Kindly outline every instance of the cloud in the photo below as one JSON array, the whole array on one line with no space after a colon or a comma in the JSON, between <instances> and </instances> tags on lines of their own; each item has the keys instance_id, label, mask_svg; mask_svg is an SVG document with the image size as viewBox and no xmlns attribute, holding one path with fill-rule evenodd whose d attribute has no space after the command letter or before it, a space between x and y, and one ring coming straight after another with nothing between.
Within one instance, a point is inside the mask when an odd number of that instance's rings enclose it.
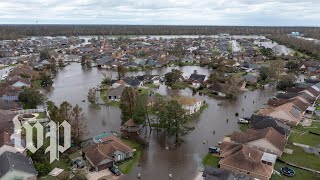
<instances>
[{"instance_id":1,"label":"cloud","mask_svg":"<svg viewBox=\"0 0 320 180\"><path fill-rule=\"evenodd\" d=\"M279 25L320 26L320 0L306 0L304 1L292 0L198 0L107 0L102 2L98 0L1 0L0 5L0 24L13 24L18 23L33 24L37 21L43 24L134 24L138 24L199 25Z\"/></svg>"}]
</instances>

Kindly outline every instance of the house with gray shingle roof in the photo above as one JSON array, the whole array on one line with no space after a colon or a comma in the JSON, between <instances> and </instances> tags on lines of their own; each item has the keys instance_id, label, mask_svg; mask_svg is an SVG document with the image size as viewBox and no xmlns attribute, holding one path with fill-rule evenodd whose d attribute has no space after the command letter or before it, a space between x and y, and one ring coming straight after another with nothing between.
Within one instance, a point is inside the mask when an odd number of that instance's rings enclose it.
<instances>
[{"instance_id":1,"label":"house with gray shingle roof","mask_svg":"<svg viewBox=\"0 0 320 180\"><path fill-rule=\"evenodd\" d=\"M15 179L36 179L37 174L38 174L36 170L30 157L27 157L19 153L5 152L0 157L0 179L4 179L8 180Z\"/></svg>"}]
</instances>

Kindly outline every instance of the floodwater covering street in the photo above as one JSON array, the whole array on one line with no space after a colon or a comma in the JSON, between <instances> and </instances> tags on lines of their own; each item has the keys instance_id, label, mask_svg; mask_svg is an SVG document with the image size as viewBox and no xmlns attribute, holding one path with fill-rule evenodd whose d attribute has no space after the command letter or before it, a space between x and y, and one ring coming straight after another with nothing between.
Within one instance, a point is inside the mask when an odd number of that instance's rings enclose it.
<instances>
[{"instance_id":1,"label":"floodwater covering street","mask_svg":"<svg viewBox=\"0 0 320 180\"><path fill-rule=\"evenodd\" d=\"M201 114L193 117L191 122L195 128L190 134L184 137L184 142L178 147L174 146L172 139L166 137L160 132L152 131L151 135L147 137L150 143L148 148L144 149L141 160L135 166L129 174L120 178L126 180L136 179L138 173L141 173L141 179L154 180L162 180L169 179L169 174L172 174L172 179L191 180L195 178L199 171L203 168L201 164L202 159L208 152L208 146L214 146L223 139L224 135L230 134L235 130L240 130L235 113L238 112L240 116L249 116L257 110L264 106L268 98L276 93L271 89L267 88L262 90L244 92L238 96L237 100L233 101L215 99L197 95L200 98L206 101L210 105ZM51 91L47 92L48 98L58 104L64 101L67 101L74 105L79 104L82 108L87 121L88 133L88 138L107 132L114 131L119 131L121 123L121 110L117 107L108 107L102 106L101 109L94 109L90 107L87 101L87 94L89 89L93 87L97 87L101 81L103 72L112 75L115 79L117 72L108 70L99 70L96 68L86 69L82 69L80 64L73 63L58 72L54 81L54 85ZM212 70L196 66L187 66L183 67L175 67L184 72L183 76L189 76L196 70L201 74L209 75ZM180 91L174 91L162 85L155 91L161 94L166 95L187 94L191 96L193 92L188 89ZM171 67L152 70L152 74L163 75L173 69ZM128 72L127 76L144 74L144 72Z\"/></svg>"}]
</instances>

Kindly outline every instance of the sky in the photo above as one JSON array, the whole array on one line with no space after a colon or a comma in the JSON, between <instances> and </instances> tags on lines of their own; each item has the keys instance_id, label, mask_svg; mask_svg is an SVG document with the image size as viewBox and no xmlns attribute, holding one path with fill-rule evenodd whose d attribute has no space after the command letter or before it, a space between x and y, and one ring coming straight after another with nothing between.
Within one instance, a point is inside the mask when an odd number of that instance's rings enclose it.
<instances>
[{"instance_id":1,"label":"sky","mask_svg":"<svg viewBox=\"0 0 320 180\"><path fill-rule=\"evenodd\" d=\"M0 0L0 24L35 24L38 22L40 24L116 24L139 25L212 25L253 26L320 26L320 0L220 0L102 0L4 0Z\"/></svg>"}]
</instances>

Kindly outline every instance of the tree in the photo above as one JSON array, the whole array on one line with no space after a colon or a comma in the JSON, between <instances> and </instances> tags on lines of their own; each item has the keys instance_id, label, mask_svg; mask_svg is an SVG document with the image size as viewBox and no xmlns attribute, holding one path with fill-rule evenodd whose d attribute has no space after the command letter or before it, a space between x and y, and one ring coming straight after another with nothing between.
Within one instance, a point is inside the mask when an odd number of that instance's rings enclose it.
<instances>
[{"instance_id":1,"label":"tree","mask_svg":"<svg viewBox=\"0 0 320 180\"><path fill-rule=\"evenodd\" d=\"M51 120L54 120L52 121L61 123L64 121L61 118L60 114L59 113L59 107L56 106L54 102L50 101L48 101L47 104L47 110L49 114Z\"/></svg>"},{"instance_id":2,"label":"tree","mask_svg":"<svg viewBox=\"0 0 320 180\"><path fill-rule=\"evenodd\" d=\"M283 91L287 90L287 88L293 87L295 85L295 81L294 77L290 75L285 75L287 76L283 76L280 80L277 85L277 89Z\"/></svg>"},{"instance_id":3,"label":"tree","mask_svg":"<svg viewBox=\"0 0 320 180\"><path fill-rule=\"evenodd\" d=\"M103 74L103 79L101 83L104 85L109 86L111 86L112 85L111 80L111 78L106 75L108 74L104 73Z\"/></svg>"},{"instance_id":4,"label":"tree","mask_svg":"<svg viewBox=\"0 0 320 180\"><path fill-rule=\"evenodd\" d=\"M126 69L123 65L119 65L117 68L118 76L118 80L123 79L125 76L127 70Z\"/></svg>"},{"instance_id":5,"label":"tree","mask_svg":"<svg viewBox=\"0 0 320 180\"><path fill-rule=\"evenodd\" d=\"M94 88L91 89L90 88L87 96L87 98L90 103L95 105L97 100L96 95L96 89Z\"/></svg>"},{"instance_id":6,"label":"tree","mask_svg":"<svg viewBox=\"0 0 320 180\"><path fill-rule=\"evenodd\" d=\"M284 70L285 65L285 61L283 60L278 59L280 60L275 60L271 63L270 68L274 70L275 72L275 77L278 81L280 78L281 74Z\"/></svg>"},{"instance_id":7,"label":"tree","mask_svg":"<svg viewBox=\"0 0 320 180\"><path fill-rule=\"evenodd\" d=\"M273 69L269 67L261 67L259 70L259 81L266 81L274 77L275 77L275 73L274 69Z\"/></svg>"},{"instance_id":8,"label":"tree","mask_svg":"<svg viewBox=\"0 0 320 180\"><path fill-rule=\"evenodd\" d=\"M122 95L122 97L120 103L120 108L122 111L122 120L125 121L130 120L128 119L133 118L135 106L135 100L136 94L135 90L131 87L126 87L123 92Z\"/></svg>"},{"instance_id":9,"label":"tree","mask_svg":"<svg viewBox=\"0 0 320 180\"><path fill-rule=\"evenodd\" d=\"M165 74L165 79L167 84L170 86L174 83L179 81L180 79L181 77L182 79L182 73L181 71L176 69L172 69L172 71L168 73Z\"/></svg>"},{"instance_id":10,"label":"tree","mask_svg":"<svg viewBox=\"0 0 320 180\"><path fill-rule=\"evenodd\" d=\"M299 62L295 61L289 61L288 63L287 61L286 68L287 68L291 71L295 71L299 69Z\"/></svg>"},{"instance_id":11,"label":"tree","mask_svg":"<svg viewBox=\"0 0 320 180\"><path fill-rule=\"evenodd\" d=\"M61 124L64 121L66 121L70 123L72 119L72 108L73 108L71 104L69 102L65 101L60 104L59 113L60 117L59 119Z\"/></svg>"},{"instance_id":12,"label":"tree","mask_svg":"<svg viewBox=\"0 0 320 180\"><path fill-rule=\"evenodd\" d=\"M58 62L59 66L60 67L64 67L65 66L63 60L61 59L60 58Z\"/></svg>"},{"instance_id":13,"label":"tree","mask_svg":"<svg viewBox=\"0 0 320 180\"><path fill-rule=\"evenodd\" d=\"M145 106L147 103L147 97L144 95L138 95L135 100L135 104L133 116L133 120L138 124L145 124L145 121L147 117L147 114Z\"/></svg>"},{"instance_id":14,"label":"tree","mask_svg":"<svg viewBox=\"0 0 320 180\"><path fill-rule=\"evenodd\" d=\"M171 100L163 107L159 113L160 125L160 126L165 128L169 135L175 136L176 142L177 143L181 142L181 137L189 133L190 133L193 128L188 126L189 119L185 111L182 107L177 101Z\"/></svg>"},{"instance_id":15,"label":"tree","mask_svg":"<svg viewBox=\"0 0 320 180\"><path fill-rule=\"evenodd\" d=\"M72 129L71 133L71 137L76 145L79 147L81 147L81 140L83 140L84 139L86 134L87 134L87 127L85 121L84 115L81 108L77 105L74 107L73 108L71 113L72 117L70 124Z\"/></svg>"},{"instance_id":16,"label":"tree","mask_svg":"<svg viewBox=\"0 0 320 180\"><path fill-rule=\"evenodd\" d=\"M260 51L262 55L263 55L269 58L273 56L274 54L272 49L270 48L268 48L262 47Z\"/></svg>"},{"instance_id":17,"label":"tree","mask_svg":"<svg viewBox=\"0 0 320 180\"><path fill-rule=\"evenodd\" d=\"M40 79L39 77L40 82L40 86L43 87L49 87L53 85L53 79L52 77L49 73L43 72L40 73Z\"/></svg>"},{"instance_id":18,"label":"tree","mask_svg":"<svg viewBox=\"0 0 320 180\"><path fill-rule=\"evenodd\" d=\"M86 61L90 58L89 57L88 55L83 55L81 58L81 65L84 66L86 65Z\"/></svg>"},{"instance_id":19,"label":"tree","mask_svg":"<svg viewBox=\"0 0 320 180\"><path fill-rule=\"evenodd\" d=\"M42 60L46 59L50 59L51 57L51 55L49 49L42 49L44 50L40 51L40 59Z\"/></svg>"},{"instance_id":20,"label":"tree","mask_svg":"<svg viewBox=\"0 0 320 180\"><path fill-rule=\"evenodd\" d=\"M18 96L20 103L21 101L25 109L36 109L38 105L42 104L44 102L44 98L43 94L39 93L41 92L33 88L23 87L22 91L20 92L19 97Z\"/></svg>"}]
</instances>

